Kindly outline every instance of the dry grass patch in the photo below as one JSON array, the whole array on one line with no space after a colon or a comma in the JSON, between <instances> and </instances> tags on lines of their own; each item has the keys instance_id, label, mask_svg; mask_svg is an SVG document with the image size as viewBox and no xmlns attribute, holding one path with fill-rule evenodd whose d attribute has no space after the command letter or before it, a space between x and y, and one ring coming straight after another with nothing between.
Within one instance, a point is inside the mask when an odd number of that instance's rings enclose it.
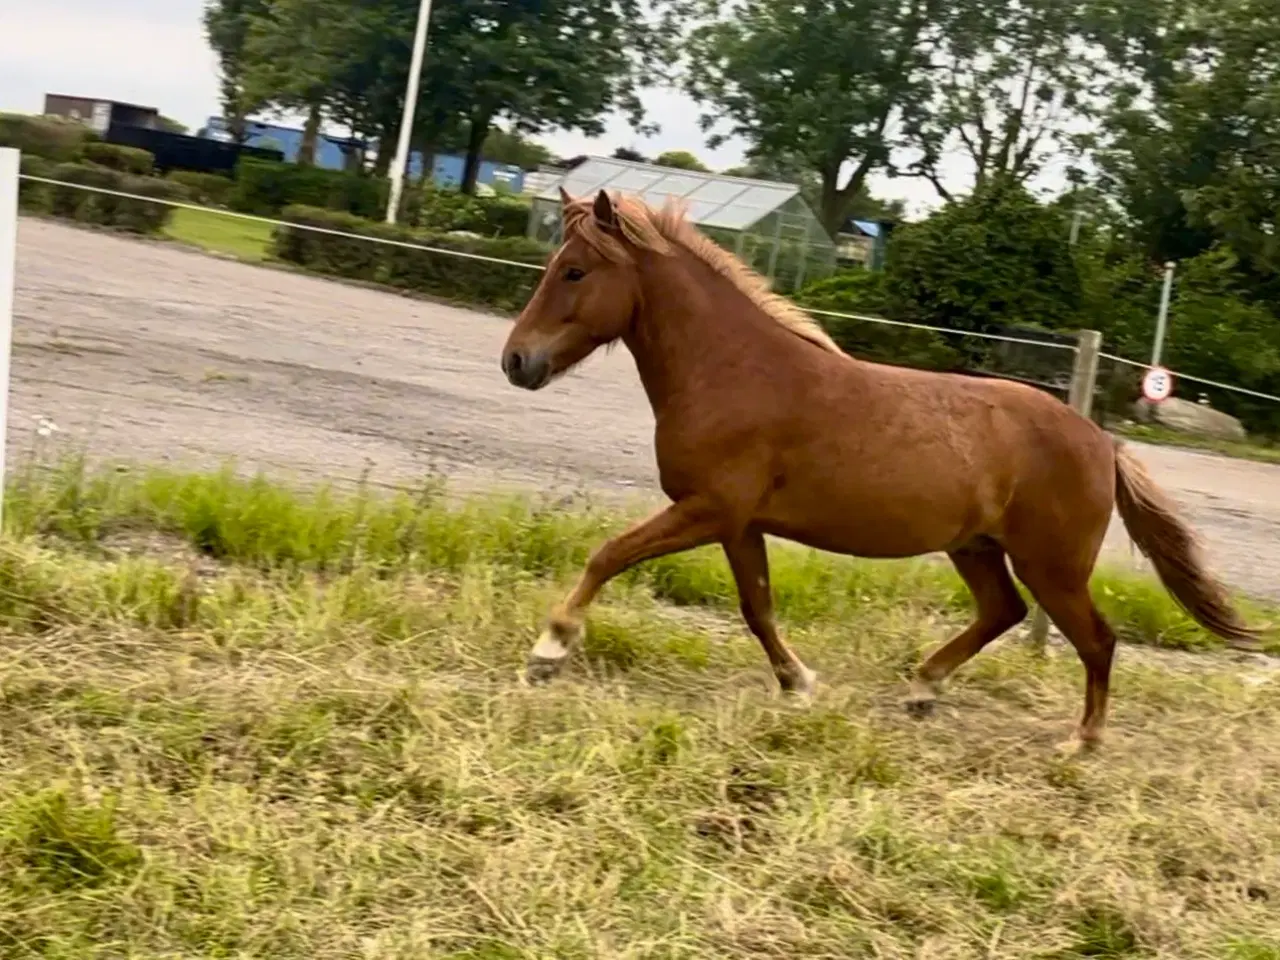
<instances>
[{"instance_id":1,"label":"dry grass patch","mask_svg":"<svg viewBox=\"0 0 1280 960\"><path fill-rule=\"evenodd\" d=\"M65 536L6 544L0 639L0 955L17 957L524 958L1180 957L1273 960L1280 955L1280 683L1266 666L1215 655L1122 650L1117 668L1111 741L1102 756L1078 762L1053 753L1080 709L1082 673L1071 655L1039 657L1010 641L988 650L955 680L936 718L918 723L898 708L908 669L953 627L935 595L914 602L900 583L886 601L841 602L835 617L797 591L792 641L823 677L816 706L798 711L777 699L759 646L718 607L673 609L662 581L637 577L610 588L590 623L588 644L562 682L532 691L515 682L535 627L561 588L557 573L434 545L449 562L394 562L368 551L344 564L279 564L231 552L207 570L163 537L145 552L141 511L132 509L130 550L70 545ZM571 550L550 534L519 556L560 557Z\"/></svg>"}]
</instances>

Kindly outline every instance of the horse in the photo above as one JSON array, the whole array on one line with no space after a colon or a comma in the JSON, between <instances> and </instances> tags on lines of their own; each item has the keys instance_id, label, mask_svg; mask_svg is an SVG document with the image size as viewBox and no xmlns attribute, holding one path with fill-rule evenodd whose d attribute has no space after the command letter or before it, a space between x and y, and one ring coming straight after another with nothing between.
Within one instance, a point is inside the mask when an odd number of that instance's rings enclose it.
<instances>
[{"instance_id":1,"label":"horse","mask_svg":"<svg viewBox=\"0 0 1280 960\"><path fill-rule=\"evenodd\" d=\"M630 351L655 418L654 442L661 489L671 503L594 550L572 591L553 609L525 664L525 681L536 685L554 679L583 635L585 611L607 581L642 561L711 544L721 546L731 568L746 625L761 644L782 692L810 701L817 676L779 635L772 604L766 534L828 552L868 558L898 558L945 552L974 597L977 618L919 664L903 702L910 713L930 714L948 677L1029 613L1010 569L1074 647L1087 674L1083 715L1064 749L1081 753L1103 741L1116 636L1091 599L1088 585L1115 505L1135 545L1148 557L1165 588L1202 628L1237 645L1253 645L1257 636L1232 606L1225 587L1207 572L1196 537L1139 461L1122 442L1050 394L1021 383L870 362L846 354L810 315L772 289L764 278L696 229L676 203L657 210L637 198L604 192L577 200L561 189L563 237L501 350L501 367L512 386L542 390L600 348L620 342Z\"/></svg>"}]
</instances>

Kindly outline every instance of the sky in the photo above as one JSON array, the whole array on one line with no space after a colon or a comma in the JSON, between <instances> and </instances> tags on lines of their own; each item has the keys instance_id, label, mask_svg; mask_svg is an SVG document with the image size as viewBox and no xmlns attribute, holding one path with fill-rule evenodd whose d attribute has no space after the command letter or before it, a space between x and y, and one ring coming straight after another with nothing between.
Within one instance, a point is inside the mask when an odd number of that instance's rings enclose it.
<instances>
[{"instance_id":1,"label":"sky","mask_svg":"<svg viewBox=\"0 0 1280 960\"><path fill-rule=\"evenodd\" d=\"M0 0L0 111L40 112L46 92L151 105L194 130L219 111L216 58L205 41L201 19L203 0L42 0L38 3L19 0ZM557 154L608 153L623 145L652 156L670 149L689 149L715 170L741 164L745 144L737 139L710 150L698 125L699 109L689 98L674 90L654 89L644 95L650 118L662 125L659 134L640 138L622 117L611 117L605 134L595 140L574 132L558 132L537 138ZM921 180L876 178L870 185L876 196L906 200L908 216L918 216L939 203L933 188Z\"/></svg>"}]
</instances>

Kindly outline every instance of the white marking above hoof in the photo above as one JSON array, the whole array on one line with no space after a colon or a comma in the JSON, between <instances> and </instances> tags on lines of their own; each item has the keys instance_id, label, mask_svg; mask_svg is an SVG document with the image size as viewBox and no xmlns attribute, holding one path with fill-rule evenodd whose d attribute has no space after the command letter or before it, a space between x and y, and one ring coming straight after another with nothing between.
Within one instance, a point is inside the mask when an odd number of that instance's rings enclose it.
<instances>
[{"instance_id":1,"label":"white marking above hoof","mask_svg":"<svg viewBox=\"0 0 1280 960\"><path fill-rule=\"evenodd\" d=\"M569 651L566 645L548 629L541 634L531 652L530 658L541 661L559 661L568 657Z\"/></svg>"}]
</instances>

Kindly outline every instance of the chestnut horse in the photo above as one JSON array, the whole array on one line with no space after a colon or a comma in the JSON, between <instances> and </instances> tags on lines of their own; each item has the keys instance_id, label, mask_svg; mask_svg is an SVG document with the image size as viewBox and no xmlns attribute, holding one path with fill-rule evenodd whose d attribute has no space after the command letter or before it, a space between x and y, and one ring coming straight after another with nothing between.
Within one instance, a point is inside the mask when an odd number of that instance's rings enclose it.
<instances>
[{"instance_id":1,"label":"chestnut horse","mask_svg":"<svg viewBox=\"0 0 1280 960\"><path fill-rule=\"evenodd\" d=\"M735 579L744 620L762 645L782 690L809 697L817 677L780 637L774 619L765 540L766 533L839 554L889 559L945 551L976 599L977 619L920 665L906 702L912 712L928 713L945 679L988 644L1023 620L1028 610L1010 575L1009 565L1080 655L1086 671L1086 698L1074 747L1092 747L1103 735L1115 638L1087 589L1114 508L1170 593L1205 630L1242 644L1256 637L1232 609L1224 588L1205 571L1195 539L1137 459L1102 429L1050 395L1024 384L864 362L844 354L811 317L769 288L761 277L695 229L674 206L657 211L635 199L607 195L574 200L562 190L564 239L510 333L500 364L512 385L540 390L599 348L620 340L631 351L656 419L655 442L661 485L672 504L600 546L530 652L527 678L536 682L554 677L581 636L585 610L606 582L641 561L713 543L722 545Z\"/></svg>"}]
</instances>

